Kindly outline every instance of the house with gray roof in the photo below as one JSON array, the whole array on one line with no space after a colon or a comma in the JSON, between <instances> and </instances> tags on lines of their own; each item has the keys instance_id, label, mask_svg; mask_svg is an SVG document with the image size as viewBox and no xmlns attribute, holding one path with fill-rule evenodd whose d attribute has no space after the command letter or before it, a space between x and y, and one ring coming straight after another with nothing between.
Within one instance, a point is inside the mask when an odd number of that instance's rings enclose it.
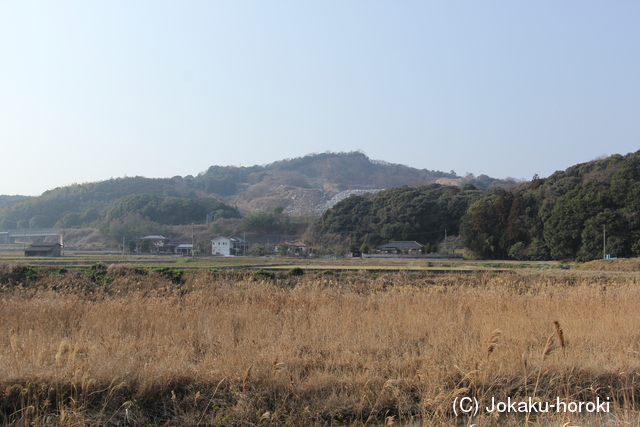
<instances>
[{"instance_id":1,"label":"house with gray roof","mask_svg":"<svg viewBox=\"0 0 640 427\"><path fill-rule=\"evenodd\" d=\"M409 254L413 255L422 254L424 247L425 246L415 241L392 241L387 243L377 246L377 250L383 253L388 254Z\"/></svg>"}]
</instances>

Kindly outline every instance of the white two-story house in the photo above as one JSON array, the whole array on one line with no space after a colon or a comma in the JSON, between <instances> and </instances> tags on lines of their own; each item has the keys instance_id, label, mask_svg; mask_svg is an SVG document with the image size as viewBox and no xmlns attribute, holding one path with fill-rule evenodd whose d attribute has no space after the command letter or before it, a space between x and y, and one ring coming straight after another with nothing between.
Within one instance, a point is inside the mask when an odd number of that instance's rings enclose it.
<instances>
[{"instance_id":1,"label":"white two-story house","mask_svg":"<svg viewBox=\"0 0 640 427\"><path fill-rule=\"evenodd\" d=\"M225 255L223 256L237 255L235 256L243 255L247 245L245 241L239 237L230 236L228 237L220 236L212 239L212 255Z\"/></svg>"}]
</instances>

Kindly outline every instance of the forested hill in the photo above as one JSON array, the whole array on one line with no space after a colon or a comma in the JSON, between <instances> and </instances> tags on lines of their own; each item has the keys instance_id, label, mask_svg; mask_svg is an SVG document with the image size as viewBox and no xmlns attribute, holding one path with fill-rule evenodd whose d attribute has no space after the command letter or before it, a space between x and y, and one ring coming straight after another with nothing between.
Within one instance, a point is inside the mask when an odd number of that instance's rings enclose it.
<instances>
[{"instance_id":1,"label":"forested hill","mask_svg":"<svg viewBox=\"0 0 640 427\"><path fill-rule=\"evenodd\" d=\"M405 187L386 190L373 195L352 196L325 212L316 228L316 233L349 236L352 242L372 244L390 240L416 240L426 244L443 240L445 228L451 236L459 232L466 247L478 257L491 259L554 260L573 259L585 261L604 257L604 238L606 232L606 253L619 257L640 256L640 151L624 155L614 155L607 158L576 165L543 179L537 177L510 190L495 187L484 189L468 184L461 187L430 185L417 188Z\"/></svg>"},{"instance_id":2,"label":"forested hill","mask_svg":"<svg viewBox=\"0 0 640 427\"><path fill-rule=\"evenodd\" d=\"M278 212L291 215L301 206L313 209L350 190L385 189L376 193L348 197L324 213L313 229L316 237L332 234L356 243L375 244L390 240L416 240L426 243L439 243L447 230L449 236L459 233L466 247L480 258L531 260L573 259L586 261L603 257L605 253L621 257L640 256L640 151L623 155L616 155L576 165L545 178L536 177L530 182L509 186L485 176L460 178L455 175L372 161L361 153L317 154L264 166L242 167L213 166L197 176L152 179L139 177L113 179L101 182L69 186L49 191L40 196L0 203L0 228L98 226L104 229L137 230L142 220L154 226L203 222L206 218L237 222L242 213ZM457 183L457 186L442 185L437 182Z\"/></svg>"},{"instance_id":3,"label":"forested hill","mask_svg":"<svg viewBox=\"0 0 640 427\"><path fill-rule=\"evenodd\" d=\"M390 189L373 194L349 197L324 213L315 230L318 235L334 234L346 236L358 247L363 244L374 246L390 240L414 240L426 244L435 244L442 240L446 229L450 236L458 234L461 220L471 203L490 194L497 194L499 188L484 189L468 184L461 187L431 184L415 188L407 186Z\"/></svg>"},{"instance_id":4,"label":"forested hill","mask_svg":"<svg viewBox=\"0 0 640 427\"><path fill-rule=\"evenodd\" d=\"M168 179L151 179L140 177L112 179L94 183L76 184L47 191L39 196L0 205L0 229L8 229L34 227L68 227L88 225L97 221L115 201L122 197L133 194L145 194L158 196L196 198L196 193L188 184L186 179L179 177Z\"/></svg>"},{"instance_id":5,"label":"forested hill","mask_svg":"<svg viewBox=\"0 0 640 427\"><path fill-rule=\"evenodd\" d=\"M550 259L575 259L584 261L602 258L605 253L625 257L640 255L640 151L623 155L614 155L607 158L576 165L564 171L557 172L545 179L535 179L531 182L523 184L508 192L502 191L479 200L471 205L461 227L461 232L468 248L483 258L506 258L539 260Z\"/></svg>"},{"instance_id":6,"label":"forested hill","mask_svg":"<svg viewBox=\"0 0 640 427\"><path fill-rule=\"evenodd\" d=\"M472 182L479 186L501 185L507 183L484 175L477 177L458 177L454 174L415 168L371 160L361 152L346 153L326 153L279 161L268 165L244 167L226 166L212 166L206 171L194 176L152 179L141 177L118 178L94 183L77 184L48 191L39 196L0 204L0 230L27 227L75 227L86 226L113 217L111 206L121 198L132 195L157 196L145 210L161 221L170 221L174 224L191 223L195 215L203 221L202 210L213 208L226 215L231 214L229 208L214 204L219 202L239 208L246 213L255 210L270 211L279 206L289 213L313 212L341 191L356 189L378 189L406 185L417 185L444 180L455 183ZM196 204L184 200L209 199ZM120 205L132 206L132 200L128 199Z\"/></svg>"}]
</instances>

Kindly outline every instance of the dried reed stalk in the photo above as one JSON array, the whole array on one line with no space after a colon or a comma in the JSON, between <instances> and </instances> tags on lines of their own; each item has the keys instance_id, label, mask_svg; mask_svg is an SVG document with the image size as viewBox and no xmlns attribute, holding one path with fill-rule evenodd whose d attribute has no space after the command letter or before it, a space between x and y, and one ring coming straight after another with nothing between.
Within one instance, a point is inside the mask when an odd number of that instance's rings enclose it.
<instances>
[{"instance_id":1,"label":"dried reed stalk","mask_svg":"<svg viewBox=\"0 0 640 427\"><path fill-rule=\"evenodd\" d=\"M487 359L491 355L497 346L500 339L502 335L502 331L498 329L497 329L495 330L494 330L489 340L487 351Z\"/></svg>"}]
</instances>

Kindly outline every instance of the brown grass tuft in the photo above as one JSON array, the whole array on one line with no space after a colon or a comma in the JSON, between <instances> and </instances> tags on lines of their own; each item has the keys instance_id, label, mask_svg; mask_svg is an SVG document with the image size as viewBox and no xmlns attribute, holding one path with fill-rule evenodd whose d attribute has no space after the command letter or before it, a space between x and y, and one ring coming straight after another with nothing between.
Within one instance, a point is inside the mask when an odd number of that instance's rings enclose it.
<instances>
[{"instance_id":1,"label":"brown grass tuft","mask_svg":"<svg viewBox=\"0 0 640 427\"><path fill-rule=\"evenodd\" d=\"M502 331L498 329L494 330L489 340L489 341L487 349L487 358L491 355L497 346L500 339L502 335Z\"/></svg>"},{"instance_id":2,"label":"brown grass tuft","mask_svg":"<svg viewBox=\"0 0 640 427\"><path fill-rule=\"evenodd\" d=\"M561 347L564 351L565 347L565 342L563 330L560 325L558 321L554 321L553 323L554 323L556 335L560 344Z\"/></svg>"},{"instance_id":3,"label":"brown grass tuft","mask_svg":"<svg viewBox=\"0 0 640 427\"><path fill-rule=\"evenodd\" d=\"M246 390L247 384L251 373L252 367L253 369L253 364L251 364L245 372L243 377L242 380L242 391L245 392Z\"/></svg>"}]
</instances>

